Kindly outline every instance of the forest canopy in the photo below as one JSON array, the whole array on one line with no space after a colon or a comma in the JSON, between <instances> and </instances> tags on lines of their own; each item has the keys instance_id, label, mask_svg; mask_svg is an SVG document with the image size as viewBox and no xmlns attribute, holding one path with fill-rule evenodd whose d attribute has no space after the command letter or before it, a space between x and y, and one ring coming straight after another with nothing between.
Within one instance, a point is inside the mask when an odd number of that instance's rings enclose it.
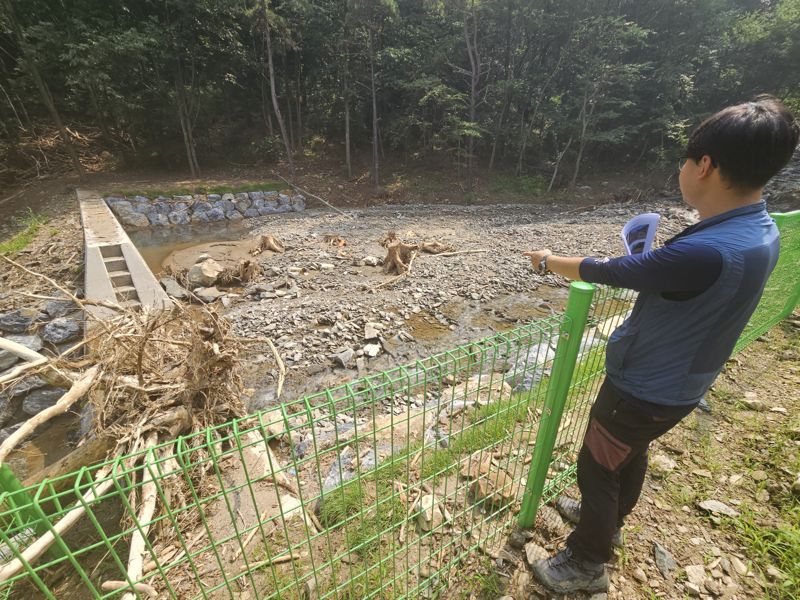
<instances>
[{"instance_id":1,"label":"forest canopy","mask_svg":"<svg viewBox=\"0 0 800 600\"><path fill-rule=\"evenodd\" d=\"M800 107L800 0L620 0L616 2L529 0L35 0L0 0L0 153L6 172L45 167L47 152L40 141L47 132L66 141L87 135L126 165L162 165L199 174L203 165L227 161L242 163L295 159L309 152L325 152L351 171L351 155L372 166L377 185L382 157L456 166L469 189L475 168L539 174L559 185L575 185L583 167L616 160L645 165L675 159L691 126L720 107L764 93L775 94L796 110ZM77 163L75 144L65 144Z\"/></svg>"}]
</instances>

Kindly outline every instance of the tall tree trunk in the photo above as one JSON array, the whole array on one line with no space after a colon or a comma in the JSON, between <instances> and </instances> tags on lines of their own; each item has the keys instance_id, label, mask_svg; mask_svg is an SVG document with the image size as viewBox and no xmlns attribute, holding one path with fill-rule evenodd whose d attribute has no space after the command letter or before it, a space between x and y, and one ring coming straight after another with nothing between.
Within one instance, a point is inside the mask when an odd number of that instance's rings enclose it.
<instances>
[{"instance_id":1,"label":"tall tree trunk","mask_svg":"<svg viewBox=\"0 0 800 600\"><path fill-rule=\"evenodd\" d=\"M344 93L344 107L345 129L345 154L347 171L349 180L352 176L351 149L350 130L350 101L349 78L349 68L346 58L345 65L345 71L343 79Z\"/></svg>"},{"instance_id":2,"label":"tall tree trunk","mask_svg":"<svg viewBox=\"0 0 800 600\"><path fill-rule=\"evenodd\" d=\"M527 145L527 141L529 133L529 128L526 124L526 120L527 106L526 109L522 111L520 128L521 126L521 135L520 146L515 173L519 177L521 174L523 161Z\"/></svg>"},{"instance_id":3,"label":"tall tree trunk","mask_svg":"<svg viewBox=\"0 0 800 600\"><path fill-rule=\"evenodd\" d=\"M176 104L185 148L191 176L193 178L198 178L201 174L194 150L194 142L192 132L192 118L191 111L186 98L186 93L182 67L180 59L176 60L175 79Z\"/></svg>"},{"instance_id":4,"label":"tall tree trunk","mask_svg":"<svg viewBox=\"0 0 800 600\"><path fill-rule=\"evenodd\" d=\"M471 126L475 125L478 89L481 72L480 58L477 45L477 22L473 0L471 4L471 9L469 15L465 15L464 22L464 36L470 64L470 94L469 119ZM470 193L473 188L473 172L474 136L469 134L466 141L465 184L465 192ZM470 19L472 24L471 31L469 25Z\"/></svg>"},{"instance_id":5,"label":"tall tree trunk","mask_svg":"<svg viewBox=\"0 0 800 600\"><path fill-rule=\"evenodd\" d=\"M267 92L266 88L267 78L263 72L261 74L261 105L262 117L267 128L268 136L274 136L274 128L272 120L271 110L267 103Z\"/></svg>"},{"instance_id":6,"label":"tall tree trunk","mask_svg":"<svg viewBox=\"0 0 800 600\"><path fill-rule=\"evenodd\" d=\"M26 67L61 137L65 144L74 168L80 179L86 174L80 161L78 154L56 107L52 96L46 83L40 74L23 34L21 26L17 19L12 0L2 0L2 5L7 16L8 21L22 53Z\"/></svg>"},{"instance_id":7,"label":"tall tree trunk","mask_svg":"<svg viewBox=\"0 0 800 600\"><path fill-rule=\"evenodd\" d=\"M581 126L581 131L579 141L579 147L572 179L570 185L571 188L575 188L586 144L586 136L589 124L593 114L596 104L594 98L595 93L593 92L591 98L588 91L585 92L580 116ZM587 104L589 104L589 109L587 113Z\"/></svg>"},{"instance_id":8,"label":"tall tree trunk","mask_svg":"<svg viewBox=\"0 0 800 600\"><path fill-rule=\"evenodd\" d=\"M302 150L303 146L303 133L302 106L304 94L303 73L302 64L303 56L301 51L298 63L296 87L296 105L297 127L297 144L296 146Z\"/></svg>"},{"instance_id":9,"label":"tall tree trunk","mask_svg":"<svg viewBox=\"0 0 800 600\"><path fill-rule=\"evenodd\" d=\"M290 173L294 176L294 168L292 150L284 121L281 114L276 90L275 75L271 42L271 37L267 15L266 0L260 0L260 9L262 21L263 34L266 44L266 49L270 86L273 108L285 147Z\"/></svg>"},{"instance_id":10,"label":"tall tree trunk","mask_svg":"<svg viewBox=\"0 0 800 600\"><path fill-rule=\"evenodd\" d=\"M553 173L547 189L547 193L551 191L555 183L560 164L565 155L569 148L573 140L571 135L563 150L559 152L558 149L557 138L555 139L557 156L555 164Z\"/></svg>"},{"instance_id":11,"label":"tall tree trunk","mask_svg":"<svg viewBox=\"0 0 800 600\"><path fill-rule=\"evenodd\" d=\"M375 79L374 58L374 46L373 31L370 29L368 38L369 42L368 50L369 56L372 105L372 129L373 181L376 192L380 189L379 166L378 129L378 120Z\"/></svg>"},{"instance_id":12,"label":"tall tree trunk","mask_svg":"<svg viewBox=\"0 0 800 600\"><path fill-rule=\"evenodd\" d=\"M504 79L505 83L504 100L496 128L494 133L491 153L488 168L489 172L493 170L496 154L498 142L503 130L503 125L505 116L510 104L510 83L513 73L511 67L511 45L513 21L512 18L512 6L513 0L507 0L506 7L506 41L504 55Z\"/></svg>"}]
</instances>

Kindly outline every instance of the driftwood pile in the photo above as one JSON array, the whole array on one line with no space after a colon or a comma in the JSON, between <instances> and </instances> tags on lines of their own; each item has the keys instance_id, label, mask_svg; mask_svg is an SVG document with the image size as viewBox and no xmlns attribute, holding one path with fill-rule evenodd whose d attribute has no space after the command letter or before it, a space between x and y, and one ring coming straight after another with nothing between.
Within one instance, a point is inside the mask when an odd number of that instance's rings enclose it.
<instances>
[{"instance_id":1,"label":"driftwood pile","mask_svg":"<svg viewBox=\"0 0 800 600\"><path fill-rule=\"evenodd\" d=\"M240 364L243 343L232 335L229 323L207 306L187 307L176 303L169 311L137 312L113 304L82 301L48 277L40 275L5 257L4 261L59 290L84 310L89 323L86 339L52 359L0 338L0 346L28 361L0 380L0 391L28 377L40 376L52 384L69 389L56 405L34 416L0 446L0 463L42 424L73 407L83 399L90 403L95 436L113 440L108 458L136 456L122 460L133 480L129 500L139 526L132 528L126 577L132 582L140 581L145 571L147 546L157 547L161 531L150 530L150 525L164 509L151 473L175 461L175 447L170 442L181 436L230 421L245 414ZM94 472L94 482L52 528L59 537L75 525L85 513L85 507L112 489L111 466ZM159 483L173 509L186 505L191 497L184 477L166 477ZM55 543L55 535L48 531L21 550L26 563L34 564ZM0 582L7 580L24 568L23 560L13 559L0 566ZM277 464L266 443L254 444L255 459L268 466ZM125 600L135 597L127 582L104 581L103 590L126 589ZM296 491L292 483L274 472L265 474L287 490ZM205 470L193 470L194 486L207 486ZM92 304L99 304L111 311L111 318L93 316ZM144 594L156 593L145 584L136 584L135 590ZM192 453L203 452L204 438Z\"/></svg>"}]
</instances>

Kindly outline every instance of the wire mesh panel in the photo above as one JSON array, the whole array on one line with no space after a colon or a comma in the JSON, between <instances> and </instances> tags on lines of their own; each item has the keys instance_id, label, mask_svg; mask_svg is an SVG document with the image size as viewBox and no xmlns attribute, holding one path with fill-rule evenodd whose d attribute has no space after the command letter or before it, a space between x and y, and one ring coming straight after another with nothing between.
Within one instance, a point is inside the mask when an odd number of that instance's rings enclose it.
<instances>
[{"instance_id":1,"label":"wire mesh panel","mask_svg":"<svg viewBox=\"0 0 800 600\"><path fill-rule=\"evenodd\" d=\"M780 321L791 314L800 299L800 277L797 272L800 267L800 210L787 213L775 213L771 215L774 219L780 231L780 254L778 262L765 287L763 295L757 308L736 344L735 351L739 351Z\"/></svg>"},{"instance_id":2,"label":"wire mesh panel","mask_svg":"<svg viewBox=\"0 0 800 600\"><path fill-rule=\"evenodd\" d=\"M12 597L83 598L139 597L204 598L386 598L432 596L457 573L456 565L467 555L490 548L512 525L527 472L559 333L568 317L558 316L285 404L249 417L31 487L0 495L0 589ZM38 551L55 538L48 555Z\"/></svg>"}]
</instances>

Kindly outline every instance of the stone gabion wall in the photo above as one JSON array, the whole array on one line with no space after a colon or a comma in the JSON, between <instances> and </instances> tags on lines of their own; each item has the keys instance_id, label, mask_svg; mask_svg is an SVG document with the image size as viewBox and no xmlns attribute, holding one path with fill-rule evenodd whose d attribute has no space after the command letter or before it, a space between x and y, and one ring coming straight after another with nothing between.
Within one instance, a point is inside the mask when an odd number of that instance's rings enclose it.
<instances>
[{"instance_id":1,"label":"stone gabion wall","mask_svg":"<svg viewBox=\"0 0 800 600\"><path fill-rule=\"evenodd\" d=\"M104 199L124 226L132 228L161 227L225 221L237 221L247 218L305 210L305 198L301 195L291 196L273 191L265 192L256 191L235 193L215 194L176 195L171 197L159 196L152 199L144 196L124 197L112 196Z\"/></svg>"}]
</instances>

